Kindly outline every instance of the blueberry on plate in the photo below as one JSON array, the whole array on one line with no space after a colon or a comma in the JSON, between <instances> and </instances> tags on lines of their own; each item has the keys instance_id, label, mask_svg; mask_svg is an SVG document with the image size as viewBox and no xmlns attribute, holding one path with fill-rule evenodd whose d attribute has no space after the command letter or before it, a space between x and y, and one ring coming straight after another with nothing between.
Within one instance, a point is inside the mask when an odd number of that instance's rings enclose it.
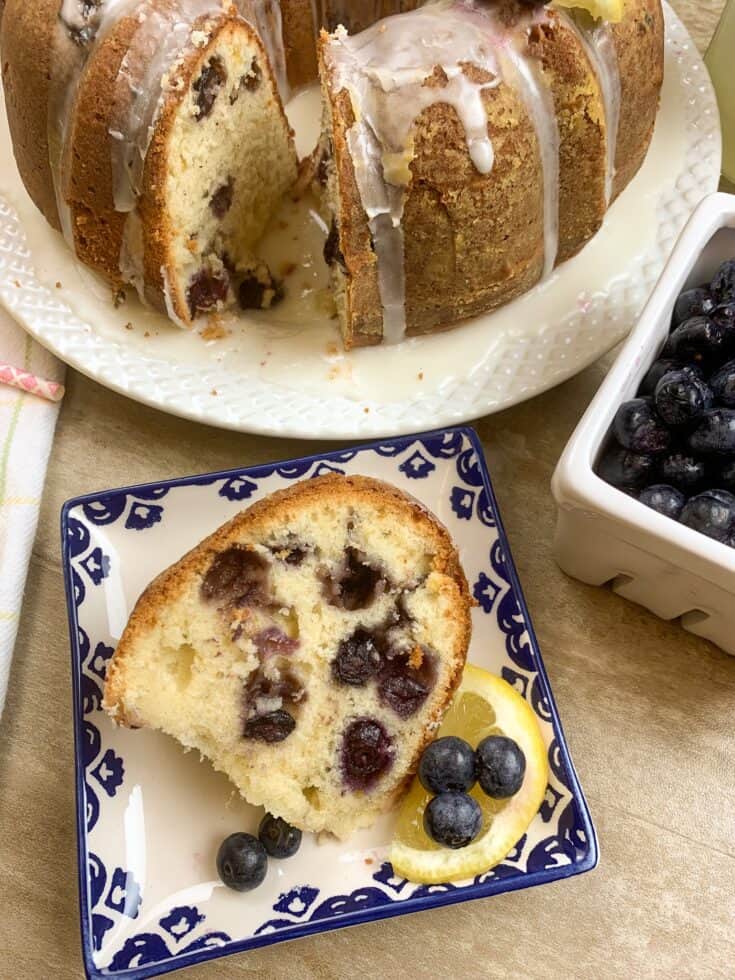
<instances>
[{"instance_id":1,"label":"blueberry on plate","mask_svg":"<svg viewBox=\"0 0 735 980\"><path fill-rule=\"evenodd\" d=\"M686 502L686 497L681 491L672 486L663 484L657 484L646 488L642 491L639 497L640 502L657 512L663 515L677 520Z\"/></svg>"},{"instance_id":2,"label":"blueberry on plate","mask_svg":"<svg viewBox=\"0 0 735 980\"><path fill-rule=\"evenodd\" d=\"M476 751L476 762L478 783L485 794L496 799L507 799L516 794L522 786L526 768L526 760L523 751L513 739L499 735L491 735L480 741Z\"/></svg>"},{"instance_id":3,"label":"blueberry on plate","mask_svg":"<svg viewBox=\"0 0 735 980\"><path fill-rule=\"evenodd\" d=\"M707 476L707 466L703 460L688 452L676 451L660 457L658 464L658 474L662 483L673 486L687 494L696 490L702 486Z\"/></svg>"},{"instance_id":4,"label":"blueberry on plate","mask_svg":"<svg viewBox=\"0 0 735 980\"><path fill-rule=\"evenodd\" d=\"M678 297L675 304L672 317L672 327L676 327L684 321L694 316L707 315L713 311L716 305L707 286L699 286L683 291Z\"/></svg>"},{"instance_id":5,"label":"blueberry on plate","mask_svg":"<svg viewBox=\"0 0 735 980\"><path fill-rule=\"evenodd\" d=\"M729 408L735 408L735 360L731 360L726 363L715 372L710 379L709 384L715 399L719 404Z\"/></svg>"},{"instance_id":6,"label":"blueberry on plate","mask_svg":"<svg viewBox=\"0 0 735 980\"><path fill-rule=\"evenodd\" d=\"M256 889L266 877L268 860L266 851L262 843L253 835L245 833L235 833L226 838L221 845L218 852L216 862L218 874L226 886L237 891L244 892Z\"/></svg>"},{"instance_id":7,"label":"blueberry on plate","mask_svg":"<svg viewBox=\"0 0 735 980\"><path fill-rule=\"evenodd\" d=\"M647 398L636 398L625 402L619 407L613 422L613 431L620 445L633 452L643 454L655 454L665 451L671 443L671 433L655 412L652 400Z\"/></svg>"},{"instance_id":8,"label":"blueberry on plate","mask_svg":"<svg viewBox=\"0 0 735 980\"><path fill-rule=\"evenodd\" d=\"M663 356L670 357L699 364L716 362L723 359L730 343L731 331L725 326L706 316L695 316L684 321L671 333L664 348Z\"/></svg>"},{"instance_id":9,"label":"blueberry on plate","mask_svg":"<svg viewBox=\"0 0 735 980\"><path fill-rule=\"evenodd\" d=\"M723 490L714 489L705 491L689 500L684 507L680 516L681 523L713 539L724 542L731 538L735 532L735 495Z\"/></svg>"},{"instance_id":10,"label":"blueberry on plate","mask_svg":"<svg viewBox=\"0 0 735 980\"><path fill-rule=\"evenodd\" d=\"M482 811L477 801L467 794L459 792L445 792L433 798L426 806L423 819L424 830L430 838L440 845L455 849L467 846L478 836L482 827Z\"/></svg>"},{"instance_id":11,"label":"blueberry on plate","mask_svg":"<svg viewBox=\"0 0 735 980\"><path fill-rule=\"evenodd\" d=\"M672 371L683 371L694 377L703 377L703 373L698 366L690 364L684 364L672 358L660 358L653 363L640 383L638 393L639 397L653 396L657 384L664 375Z\"/></svg>"},{"instance_id":12,"label":"blueberry on plate","mask_svg":"<svg viewBox=\"0 0 735 980\"><path fill-rule=\"evenodd\" d=\"M728 303L735 300L735 258L727 260L721 264L710 284L710 290L713 297L718 304L724 303Z\"/></svg>"},{"instance_id":13,"label":"blueberry on plate","mask_svg":"<svg viewBox=\"0 0 735 980\"><path fill-rule=\"evenodd\" d=\"M458 792L467 792L476 782L475 765L475 753L470 744L457 736L447 736L438 739L429 745L423 753L419 764L418 775L421 783L428 792L436 794L449 791Z\"/></svg>"},{"instance_id":14,"label":"blueberry on plate","mask_svg":"<svg viewBox=\"0 0 735 980\"><path fill-rule=\"evenodd\" d=\"M658 415L667 425L681 425L689 423L701 417L706 410L713 405L713 393L705 382L685 371L677 370L664 375L657 384L654 397L655 408Z\"/></svg>"},{"instance_id":15,"label":"blueberry on plate","mask_svg":"<svg viewBox=\"0 0 735 980\"><path fill-rule=\"evenodd\" d=\"M274 858L284 859L293 856L299 850L302 840L302 831L287 822L281 818L266 814L259 826L258 838L269 855Z\"/></svg>"},{"instance_id":16,"label":"blueberry on plate","mask_svg":"<svg viewBox=\"0 0 735 980\"><path fill-rule=\"evenodd\" d=\"M626 490L634 489L643 485L653 473L655 465L655 456L648 454L639 454L631 452L619 446L613 445L608 448L599 460L597 471L598 475L606 482L619 489Z\"/></svg>"},{"instance_id":17,"label":"blueberry on plate","mask_svg":"<svg viewBox=\"0 0 735 980\"><path fill-rule=\"evenodd\" d=\"M714 408L705 412L695 428L688 436L687 442L690 448L696 453L735 453L735 410L727 408Z\"/></svg>"}]
</instances>

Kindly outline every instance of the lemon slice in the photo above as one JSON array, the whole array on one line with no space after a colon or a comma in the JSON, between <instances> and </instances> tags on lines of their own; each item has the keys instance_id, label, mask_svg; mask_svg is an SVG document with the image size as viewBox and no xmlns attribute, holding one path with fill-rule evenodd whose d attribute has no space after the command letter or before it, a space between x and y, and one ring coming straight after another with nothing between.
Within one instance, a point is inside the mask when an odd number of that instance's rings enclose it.
<instances>
[{"instance_id":1,"label":"lemon slice","mask_svg":"<svg viewBox=\"0 0 735 980\"><path fill-rule=\"evenodd\" d=\"M443 847L430 839L423 829L423 812L431 796L416 777L401 807L389 857L396 874L415 882L440 883L473 877L486 871L501 861L524 834L544 799L548 778L548 767L546 749L535 714L527 701L502 679L478 667L467 664L462 681L437 736L458 735L475 747L487 735L502 734L514 739L523 751L526 759L526 770L523 783L517 794L508 800L495 800L485 795L477 784L470 792L482 809L483 823L480 835L468 846L455 850Z\"/></svg>"},{"instance_id":2,"label":"lemon slice","mask_svg":"<svg viewBox=\"0 0 735 980\"><path fill-rule=\"evenodd\" d=\"M615 23L619 22L623 19L624 5L624 0L553 0L553 6L565 8L575 8L587 11L593 18Z\"/></svg>"}]
</instances>

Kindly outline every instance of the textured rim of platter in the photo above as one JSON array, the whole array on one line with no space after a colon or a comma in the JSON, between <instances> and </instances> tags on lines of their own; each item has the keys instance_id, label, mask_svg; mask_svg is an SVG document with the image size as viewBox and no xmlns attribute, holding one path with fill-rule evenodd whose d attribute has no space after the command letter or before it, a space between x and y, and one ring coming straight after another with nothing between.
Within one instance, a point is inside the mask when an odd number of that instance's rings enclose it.
<instances>
[{"instance_id":1,"label":"textured rim of platter","mask_svg":"<svg viewBox=\"0 0 735 980\"><path fill-rule=\"evenodd\" d=\"M659 118L680 112L685 125L683 159L658 178L650 246L644 254L619 260L620 251L611 250L606 282L592 282L585 302L577 301L562 317L548 316L555 292L567 286L585 252L557 269L552 278L498 313L485 315L453 331L472 330L491 352L478 362L446 363L440 384L410 385L397 397L348 398L324 384L317 388L299 387L298 370L289 385L237 373L223 364L199 364L147 356L131 345L100 334L37 278L24 228L13 206L0 194L0 301L33 337L71 366L115 391L173 414L221 427L268 435L335 439L390 436L470 420L523 401L573 376L611 349L628 333L656 281L687 218L700 199L718 187L721 157L721 140L716 99L702 59L679 18L666 4L666 71L674 76L665 88ZM404 348L419 341L430 358L430 346L449 334L411 340L407 345L382 349L393 376L399 378L404 363L413 372L416 358L406 358ZM507 311L513 313L500 328L497 318ZM622 196L637 194L635 180ZM451 360L452 344L441 348ZM14 161L5 158L4 167L14 167Z\"/></svg>"}]
</instances>

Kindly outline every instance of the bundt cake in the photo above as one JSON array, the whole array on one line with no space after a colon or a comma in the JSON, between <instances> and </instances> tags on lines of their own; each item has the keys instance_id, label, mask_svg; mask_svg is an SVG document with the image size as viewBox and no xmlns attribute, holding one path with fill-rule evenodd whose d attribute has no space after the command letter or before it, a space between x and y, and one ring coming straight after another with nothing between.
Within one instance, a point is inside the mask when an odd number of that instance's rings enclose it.
<instances>
[{"instance_id":1,"label":"bundt cake","mask_svg":"<svg viewBox=\"0 0 735 980\"><path fill-rule=\"evenodd\" d=\"M477 0L439 0L411 13L389 18L354 37L341 30L320 39L319 54L326 123L323 139L331 229L326 248L346 346L400 341L405 336L431 332L513 300L578 251L599 229L609 202L625 187L644 159L653 129L662 79L663 27L659 0L625 0L621 23L608 24L552 7L525 8Z\"/></svg>"},{"instance_id":2,"label":"bundt cake","mask_svg":"<svg viewBox=\"0 0 735 980\"><path fill-rule=\"evenodd\" d=\"M182 326L238 301L245 308L271 306L282 288L256 254L257 243L276 206L297 178L297 161L283 104L290 91L321 75L325 124L313 171L320 177L332 228L325 244L346 346L374 344L440 329L517 297L585 244L600 226L607 207L640 167L652 134L662 77L663 25L660 0L620 0L620 22L595 21L582 12L507 0L289 0L7 0L2 23L3 78L11 133L20 173L31 196L53 226L62 231L80 259L106 277L115 291L134 283L141 297Z\"/></svg>"},{"instance_id":3,"label":"bundt cake","mask_svg":"<svg viewBox=\"0 0 735 980\"><path fill-rule=\"evenodd\" d=\"M153 582L139 599L107 671L104 708L121 724L157 728L200 752L231 779L247 800L307 831L330 831L341 838L369 823L398 799L460 681L470 636L470 596L458 556L445 528L422 506L393 487L369 478L330 475L299 483L258 502L221 528Z\"/></svg>"}]
</instances>

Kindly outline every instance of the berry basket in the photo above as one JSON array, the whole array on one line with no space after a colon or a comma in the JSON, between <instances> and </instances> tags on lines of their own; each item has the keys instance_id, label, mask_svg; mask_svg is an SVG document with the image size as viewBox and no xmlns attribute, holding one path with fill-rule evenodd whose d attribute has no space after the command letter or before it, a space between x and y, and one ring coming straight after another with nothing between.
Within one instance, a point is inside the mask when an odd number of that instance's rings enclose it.
<instances>
[{"instance_id":1,"label":"berry basket","mask_svg":"<svg viewBox=\"0 0 735 980\"><path fill-rule=\"evenodd\" d=\"M558 509L554 556L564 572L588 584L612 586L613 591L642 605L666 620L679 618L683 627L735 655L735 550L653 510L633 497L603 481L594 470L608 440L611 423L621 403L636 396L639 384L667 340L674 303L682 290L709 280L721 262L735 256L735 196L719 193L706 197L691 216L637 324L571 438L559 462L552 481L552 490Z\"/></svg>"}]
</instances>

